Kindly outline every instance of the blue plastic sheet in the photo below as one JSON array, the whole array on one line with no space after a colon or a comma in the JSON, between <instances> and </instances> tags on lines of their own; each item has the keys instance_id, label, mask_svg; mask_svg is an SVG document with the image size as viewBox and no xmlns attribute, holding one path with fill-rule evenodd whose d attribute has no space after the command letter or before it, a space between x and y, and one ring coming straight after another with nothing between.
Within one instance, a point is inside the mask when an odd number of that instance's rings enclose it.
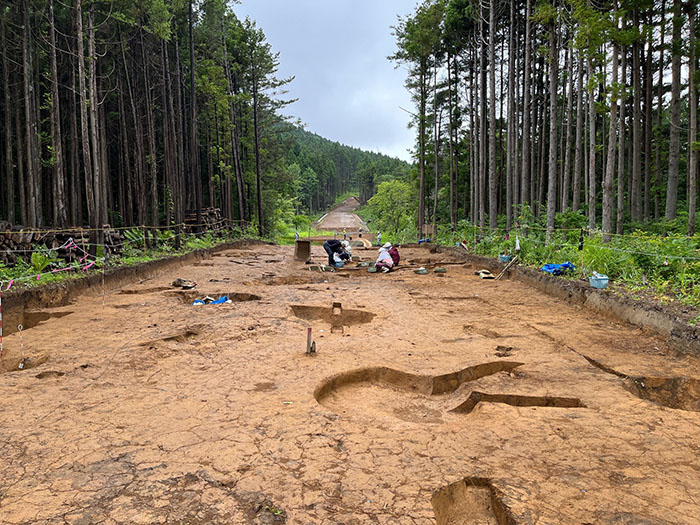
<instances>
[{"instance_id":1,"label":"blue plastic sheet","mask_svg":"<svg viewBox=\"0 0 700 525\"><path fill-rule=\"evenodd\" d=\"M566 262L561 264L547 264L542 267L541 271L548 273L552 275L560 275L571 272L574 272L576 268L571 262Z\"/></svg>"},{"instance_id":2,"label":"blue plastic sheet","mask_svg":"<svg viewBox=\"0 0 700 525\"><path fill-rule=\"evenodd\" d=\"M205 304L213 305L217 305L224 304L228 301L228 297L227 296L223 296L218 299L214 301L207 303L203 300L199 299L195 300L192 304L192 306L199 305L207 305Z\"/></svg>"}]
</instances>

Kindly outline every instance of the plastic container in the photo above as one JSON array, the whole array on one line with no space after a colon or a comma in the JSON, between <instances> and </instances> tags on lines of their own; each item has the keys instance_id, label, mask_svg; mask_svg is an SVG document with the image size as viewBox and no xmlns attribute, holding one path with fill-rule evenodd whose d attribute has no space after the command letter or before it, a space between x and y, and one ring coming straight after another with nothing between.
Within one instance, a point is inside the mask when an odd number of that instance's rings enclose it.
<instances>
[{"instance_id":1,"label":"plastic container","mask_svg":"<svg viewBox=\"0 0 700 525\"><path fill-rule=\"evenodd\" d=\"M502 255L502 254L498 256L499 261L502 263L507 263L511 261L512 257L513 256L507 255Z\"/></svg>"},{"instance_id":2,"label":"plastic container","mask_svg":"<svg viewBox=\"0 0 700 525\"><path fill-rule=\"evenodd\" d=\"M596 272L593 273L595 274L589 277L589 283L592 288L603 289L607 288L609 281L608 275L599 274Z\"/></svg>"}]
</instances>

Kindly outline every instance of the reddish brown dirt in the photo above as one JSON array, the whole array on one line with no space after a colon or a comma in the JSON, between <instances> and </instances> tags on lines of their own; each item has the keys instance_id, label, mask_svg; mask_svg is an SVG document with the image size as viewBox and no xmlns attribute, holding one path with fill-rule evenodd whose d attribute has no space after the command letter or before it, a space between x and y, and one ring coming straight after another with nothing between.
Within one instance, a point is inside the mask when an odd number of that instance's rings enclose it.
<instances>
[{"instance_id":1,"label":"reddish brown dirt","mask_svg":"<svg viewBox=\"0 0 700 525\"><path fill-rule=\"evenodd\" d=\"M99 296L82 296L66 307L51 310L39 324L23 331L24 352L32 367L19 370L19 333L7 336L0 371L0 466L0 523L17 523L428 524L697 524L700 513L700 416L697 393L700 359L672 354L658 338L543 294L514 280L481 281L470 266L447 264L447 274L416 275L409 269L380 275L350 268L341 275L313 273L292 259L292 247L261 246L238 250L108 293L104 310ZM238 301L222 306L189 307L190 292L173 294L170 284L177 277L196 280L198 296L228 293ZM402 263L449 264L449 256L413 247L402 251ZM331 332L334 316L312 308L294 315L291 304L331 308L332 301L343 303L342 331ZM319 354L305 356L307 326L312 327ZM326 257L320 246L312 248L317 263ZM372 259L376 252L358 250L358 256ZM453 411L469 400L469 411Z\"/></svg>"}]
</instances>

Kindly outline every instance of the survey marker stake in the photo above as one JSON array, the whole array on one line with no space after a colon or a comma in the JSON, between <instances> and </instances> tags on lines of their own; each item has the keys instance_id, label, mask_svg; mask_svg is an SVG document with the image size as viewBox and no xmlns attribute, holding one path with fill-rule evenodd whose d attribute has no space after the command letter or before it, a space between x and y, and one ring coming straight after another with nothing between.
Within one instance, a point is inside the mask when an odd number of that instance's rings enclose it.
<instances>
[{"instance_id":1,"label":"survey marker stake","mask_svg":"<svg viewBox=\"0 0 700 525\"><path fill-rule=\"evenodd\" d=\"M307 344L306 353L307 355L311 355L316 354L316 345L315 341L312 341L312 328L308 326L307 333Z\"/></svg>"}]
</instances>

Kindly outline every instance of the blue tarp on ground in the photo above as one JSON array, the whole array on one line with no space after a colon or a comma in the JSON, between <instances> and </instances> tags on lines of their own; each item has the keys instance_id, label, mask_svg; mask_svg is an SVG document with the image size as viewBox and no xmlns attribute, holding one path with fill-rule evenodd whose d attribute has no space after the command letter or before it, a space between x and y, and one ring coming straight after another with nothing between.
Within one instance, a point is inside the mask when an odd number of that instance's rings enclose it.
<instances>
[{"instance_id":1,"label":"blue tarp on ground","mask_svg":"<svg viewBox=\"0 0 700 525\"><path fill-rule=\"evenodd\" d=\"M542 267L541 270L542 271L549 273L552 275L560 275L566 273L575 271L575 267L571 262L567 262L560 264L547 264Z\"/></svg>"}]
</instances>

